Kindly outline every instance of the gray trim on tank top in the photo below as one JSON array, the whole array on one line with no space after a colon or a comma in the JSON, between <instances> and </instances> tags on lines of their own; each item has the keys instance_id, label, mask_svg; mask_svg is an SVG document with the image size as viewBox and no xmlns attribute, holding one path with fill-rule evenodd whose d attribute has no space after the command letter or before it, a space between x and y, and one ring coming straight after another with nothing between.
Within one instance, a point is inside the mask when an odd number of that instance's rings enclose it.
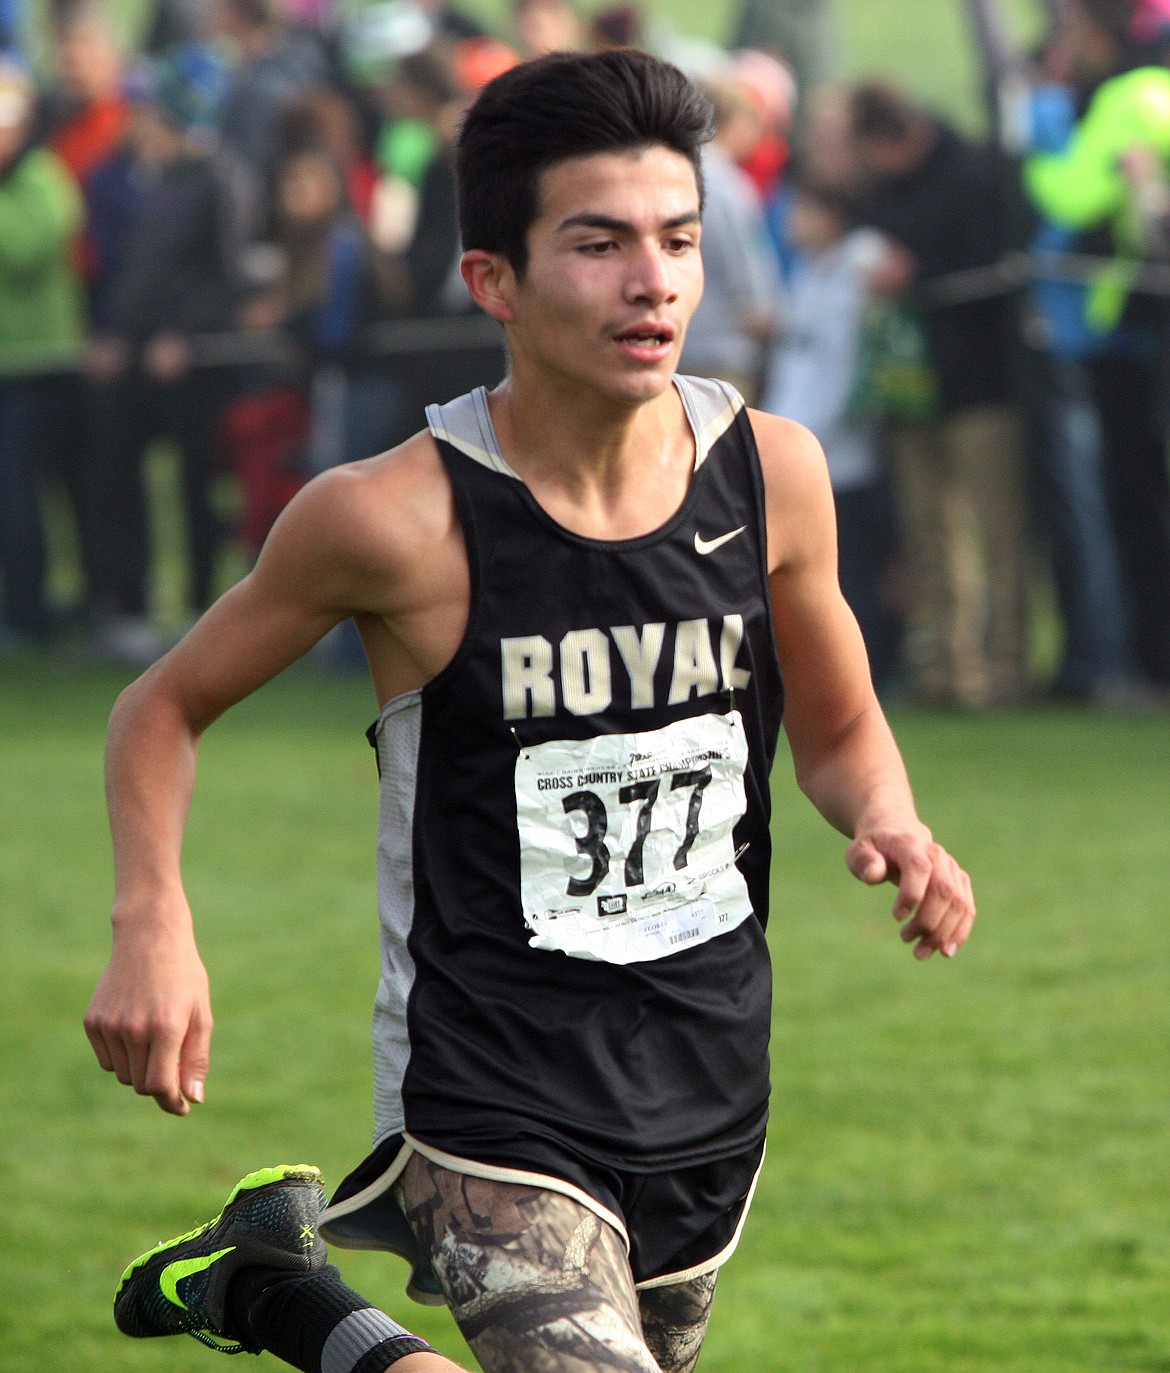
<instances>
[{"instance_id":1,"label":"gray trim on tank top","mask_svg":"<svg viewBox=\"0 0 1170 1373\"><path fill-rule=\"evenodd\" d=\"M422 714L421 691L415 690L395 698L386 704L377 723L375 737L381 775L377 851L377 874L381 953L381 977L376 997L373 1024L375 1142L402 1131L405 1125L401 1090L410 1051L406 1009L416 970L407 946L414 915L413 838Z\"/></svg>"},{"instance_id":2,"label":"gray trim on tank top","mask_svg":"<svg viewBox=\"0 0 1170 1373\"><path fill-rule=\"evenodd\" d=\"M443 405L434 404L427 407L426 416L431 434L491 470L521 480L504 458L491 417L486 388L480 387ZM696 443L696 470L703 464L714 445L731 425L744 405L743 399L735 389L721 380L676 375L673 379Z\"/></svg>"}]
</instances>

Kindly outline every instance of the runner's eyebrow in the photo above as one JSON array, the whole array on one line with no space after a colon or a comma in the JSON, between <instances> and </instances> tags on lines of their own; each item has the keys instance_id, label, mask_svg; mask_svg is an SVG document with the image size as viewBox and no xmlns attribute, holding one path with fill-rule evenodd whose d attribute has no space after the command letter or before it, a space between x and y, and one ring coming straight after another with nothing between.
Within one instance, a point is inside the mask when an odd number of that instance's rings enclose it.
<instances>
[{"instance_id":1,"label":"runner's eyebrow","mask_svg":"<svg viewBox=\"0 0 1170 1373\"><path fill-rule=\"evenodd\" d=\"M631 222L625 221L597 212L582 212L564 219L558 227L558 232L581 227L608 230L612 232L631 234L635 232L635 227ZM667 219L658 226L660 230L668 230L700 223L700 212L695 209Z\"/></svg>"}]
</instances>

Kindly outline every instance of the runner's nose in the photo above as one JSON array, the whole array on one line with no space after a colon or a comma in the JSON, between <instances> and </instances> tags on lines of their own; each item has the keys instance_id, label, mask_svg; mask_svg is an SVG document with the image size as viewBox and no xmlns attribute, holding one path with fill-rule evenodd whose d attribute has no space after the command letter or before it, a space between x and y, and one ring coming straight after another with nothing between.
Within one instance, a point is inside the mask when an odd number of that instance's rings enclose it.
<instances>
[{"instance_id":1,"label":"runner's nose","mask_svg":"<svg viewBox=\"0 0 1170 1373\"><path fill-rule=\"evenodd\" d=\"M631 258L629 274L627 278L627 299L631 302L643 302L656 305L673 301L677 294L670 268L670 261L658 245L643 245Z\"/></svg>"}]
</instances>

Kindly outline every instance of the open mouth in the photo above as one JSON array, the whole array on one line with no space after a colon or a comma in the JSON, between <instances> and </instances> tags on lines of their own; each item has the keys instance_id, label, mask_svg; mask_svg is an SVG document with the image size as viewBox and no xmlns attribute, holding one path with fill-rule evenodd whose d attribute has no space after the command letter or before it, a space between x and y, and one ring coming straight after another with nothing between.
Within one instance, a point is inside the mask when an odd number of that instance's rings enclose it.
<instances>
[{"instance_id":1,"label":"open mouth","mask_svg":"<svg viewBox=\"0 0 1170 1373\"><path fill-rule=\"evenodd\" d=\"M664 327L660 329L640 328L627 331L617 336L617 342L643 348L655 348L664 346L672 342L674 335L673 330Z\"/></svg>"}]
</instances>

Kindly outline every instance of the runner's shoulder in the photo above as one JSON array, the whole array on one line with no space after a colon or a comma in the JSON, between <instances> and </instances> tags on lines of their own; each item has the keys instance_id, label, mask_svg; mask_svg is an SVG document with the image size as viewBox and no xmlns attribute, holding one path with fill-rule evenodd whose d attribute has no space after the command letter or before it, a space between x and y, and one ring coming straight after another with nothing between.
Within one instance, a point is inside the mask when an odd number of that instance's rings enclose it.
<instances>
[{"instance_id":1,"label":"runner's shoulder","mask_svg":"<svg viewBox=\"0 0 1170 1373\"><path fill-rule=\"evenodd\" d=\"M777 497L799 503L828 489L828 471L824 452L819 441L807 427L791 419L757 410L748 411L759 454L766 494L770 506Z\"/></svg>"},{"instance_id":2,"label":"runner's shoulder","mask_svg":"<svg viewBox=\"0 0 1170 1373\"><path fill-rule=\"evenodd\" d=\"M748 411L759 453L769 532L769 565L772 570L806 548L809 540L818 543L824 536L825 526L833 521L833 501L826 460L821 444L807 427L790 419L756 410Z\"/></svg>"},{"instance_id":3,"label":"runner's shoulder","mask_svg":"<svg viewBox=\"0 0 1170 1373\"><path fill-rule=\"evenodd\" d=\"M454 503L450 487L436 444L424 430L397 447L370 458L329 469L312 480L286 509L278 527L284 540L293 547L311 542L327 552L335 551L350 561L384 571L409 566L449 538L454 520Z\"/></svg>"},{"instance_id":4,"label":"runner's shoulder","mask_svg":"<svg viewBox=\"0 0 1170 1373\"><path fill-rule=\"evenodd\" d=\"M791 468L795 466L823 467L825 463L823 449L813 433L805 425L783 416L749 408L748 414L767 480L769 472L777 466Z\"/></svg>"}]
</instances>

